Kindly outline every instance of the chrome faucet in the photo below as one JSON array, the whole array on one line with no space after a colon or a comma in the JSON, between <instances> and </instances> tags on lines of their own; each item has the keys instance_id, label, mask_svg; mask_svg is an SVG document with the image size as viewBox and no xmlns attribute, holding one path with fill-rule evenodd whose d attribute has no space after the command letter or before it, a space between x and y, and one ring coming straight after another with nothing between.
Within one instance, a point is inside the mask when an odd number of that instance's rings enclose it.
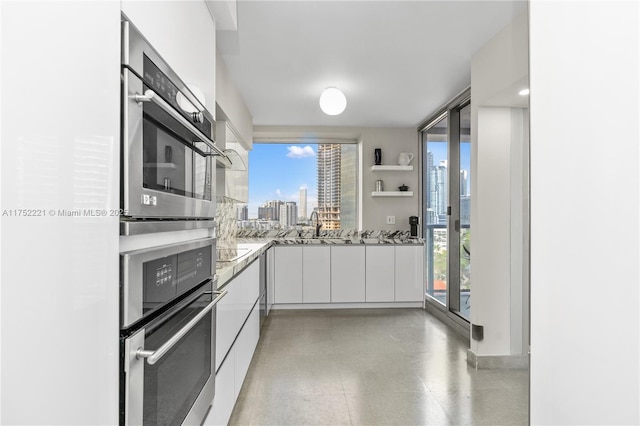
<instances>
[{"instance_id":1,"label":"chrome faucet","mask_svg":"<svg viewBox=\"0 0 640 426\"><path fill-rule=\"evenodd\" d=\"M320 228L322 227L322 223L319 221L319 217L316 209L311 214L310 219L309 219L313 225L314 218L313 220L315 214L315 221L316 219L314 236L316 238L320 236Z\"/></svg>"}]
</instances>

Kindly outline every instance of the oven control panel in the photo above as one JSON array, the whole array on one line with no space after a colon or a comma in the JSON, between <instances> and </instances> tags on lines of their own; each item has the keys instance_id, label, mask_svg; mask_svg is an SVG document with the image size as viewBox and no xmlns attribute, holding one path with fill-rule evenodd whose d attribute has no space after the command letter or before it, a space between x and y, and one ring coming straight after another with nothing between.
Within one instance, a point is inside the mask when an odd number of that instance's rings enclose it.
<instances>
[{"instance_id":1,"label":"oven control panel","mask_svg":"<svg viewBox=\"0 0 640 426\"><path fill-rule=\"evenodd\" d=\"M196 286L208 278L213 274L212 263L212 245L203 247L148 261L144 265L143 280L144 284L143 291L143 305L148 308L152 308L158 304L167 302Z\"/></svg>"}]
</instances>

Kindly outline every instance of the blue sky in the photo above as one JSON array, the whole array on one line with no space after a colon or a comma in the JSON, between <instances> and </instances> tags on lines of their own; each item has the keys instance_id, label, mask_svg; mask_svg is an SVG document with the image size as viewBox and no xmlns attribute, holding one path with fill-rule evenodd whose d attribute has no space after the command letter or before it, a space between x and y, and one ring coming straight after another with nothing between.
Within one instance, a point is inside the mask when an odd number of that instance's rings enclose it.
<instances>
[{"instance_id":1,"label":"blue sky","mask_svg":"<svg viewBox=\"0 0 640 426\"><path fill-rule=\"evenodd\" d=\"M299 187L307 186L307 211L311 212L317 203L317 144L259 144L255 143L249 154L249 203L248 208L249 218L257 218L258 207L270 200L294 201L299 203Z\"/></svg>"}]
</instances>

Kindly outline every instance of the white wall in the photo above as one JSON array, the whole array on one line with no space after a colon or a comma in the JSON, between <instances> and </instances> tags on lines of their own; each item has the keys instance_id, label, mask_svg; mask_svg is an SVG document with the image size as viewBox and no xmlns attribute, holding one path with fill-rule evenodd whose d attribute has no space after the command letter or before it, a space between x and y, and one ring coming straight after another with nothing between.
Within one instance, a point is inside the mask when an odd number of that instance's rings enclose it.
<instances>
[{"instance_id":1,"label":"white wall","mask_svg":"<svg viewBox=\"0 0 640 426\"><path fill-rule=\"evenodd\" d=\"M2 184L1 193L2 227L1 272L1 423L64 425L118 424L118 217L64 217L57 209L119 209L119 118L120 6L118 2L3 2L1 6L2 120L1 147ZM42 216L18 217L10 215L14 209L34 209L34 213Z\"/></svg>"},{"instance_id":2,"label":"white wall","mask_svg":"<svg viewBox=\"0 0 640 426\"><path fill-rule=\"evenodd\" d=\"M527 86L528 68L527 16L523 14L517 17L473 56L471 69L472 171L471 227L473 234L471 246L473 263L471 322L484 327L484 340L471 340L470 349L479 360L484 356L499 356L507 362L509 356L526 354L528 349L527 308L525 292L527 288L526 262L527 235L528 161L528 111L522 107L527 103L517 96L518 90Z\"/></svg>"},{"instance_id":3,"label":"white wall","mask_svg":"<svg viewBox=\"0 0 640 426\"><path fill-rule=\"evenodd\" d=\"M374 128L318 127L254 126L254 140L259 141L269 140L273 141L286 140L292 143L298 143L303 138L310 138L308 143L316 143L317 138L322 138L326 144L333 138L358 141L362 147L360 160L361 170L361 202L362 230L409 230L409 216L420 216L419 172L420 168L419 149L419 138L416 128ZM382 148L382 165L396 165L399 152L411 152L416 156L411 163L415 168L410 172L372 172L371 167L374 163L374 148ZM385 190L396 190L399 185L406 184L413 193L413 197L371 197L377 179L383 179ZM386 225L386 218L389 214L395 216L396 225Z\"/></svg>"},{"instance_id":4,"label":"white wall","mask_svg":"<svg viewBox=\"0 0 640 426\"><path fill-rule=\"evenodd\" d=\"M555 2L533 1L530 6L531 162L531 423L559 425L614 424L640 424L639 345L639 179L639 75L639 4L635 2Z\"/></svg>"}]
</instances>

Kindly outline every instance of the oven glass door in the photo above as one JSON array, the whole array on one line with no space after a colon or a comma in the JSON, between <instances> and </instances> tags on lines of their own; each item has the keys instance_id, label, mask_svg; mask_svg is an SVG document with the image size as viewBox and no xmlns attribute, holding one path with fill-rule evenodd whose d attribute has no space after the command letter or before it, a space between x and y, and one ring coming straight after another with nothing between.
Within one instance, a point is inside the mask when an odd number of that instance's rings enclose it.
<instances>
[{"instance_id":1,"label":"oven glass door","mask_svg":"<svg viewBox=\"0 0 640 426\"><path fill-rule=\"evenodd\" d=\"M212 160L210 156L211 151L205 144L193 139L189 132L176 123L155 105L145 103L144 108L143 137L143 188L154 190L190 198L211 201L212 196L210 178L211 174Z\"/></svg>"},{"instance_id":2,"label":"oven glass door","mask_svg":"<svg viewBox=\"0 0 640 426\"><path fill-rule=\"evenodd\" d=\"M181 425L204 386L212 375L212 315L211 310L197 325L154 365L145 365L144 382L143 425ZM202 309L212 301L212 294L200 294L200 296L167 320L145 331L145 350L156 350L168 340Z\"/></svg>"},{"instance_id":3,"label":"oven glass door","mask_svg":"<svg viewBox=\"0 0 640 426\"><path fill-rule=\"evenodd\" d=\"M180 425L187 421L200 423L200 418L213 399L214 391L214 376L213 371L215 348L214 332L215 328L215 307L207 311L184 336L177 340L173 346L150 365L151 359L189 323L205 310L213 301L212 282L209 281L192 294L149 324L144 329L130 337L125 345L125 352L129 354L129 365L124 369L128 372L126 393L125 424L132 425ZM142 350L155 353L145 358L135 355Z\"/></svg>"}]
</instances>

